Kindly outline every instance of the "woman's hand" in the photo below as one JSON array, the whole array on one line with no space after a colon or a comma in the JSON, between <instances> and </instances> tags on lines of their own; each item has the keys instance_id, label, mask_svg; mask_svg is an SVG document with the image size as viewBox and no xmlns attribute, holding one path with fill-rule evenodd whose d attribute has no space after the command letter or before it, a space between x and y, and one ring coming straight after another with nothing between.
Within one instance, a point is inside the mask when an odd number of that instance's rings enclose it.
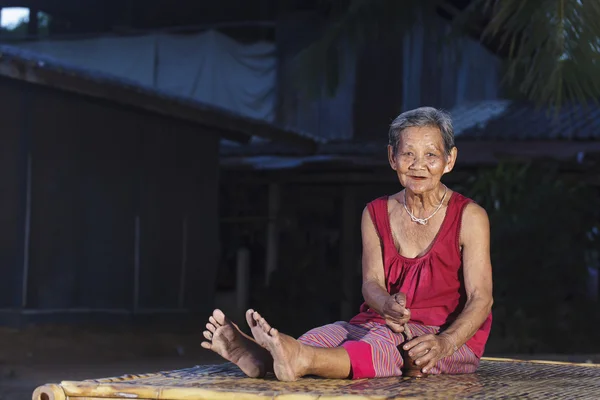
<instances>
[{"instance_id":1,"label":"woman's hand","mask_svg":"<svg viewBox=\"0 0 600 400\"><path fill-rule=\"evenodd\" d=\"M453 355L456 350L455 346L450 337L443 333L442 334L436 335L430 334L417 337L403 345L403 349L408 351L408 353L419 367L423 373L429 372L440 359Z\"/></svg>"},{"instance_id":2,"label":"woman's hand","mask_svg":"<svg viewBox=\"0 0 600 400\"><path fill-rule=\"evenodd\" d=\"M406 308L406 296L402 293L398 293L391 296L386 287L386 281L384 271L384 263L382 255L382 247L380 238L375 226L368 207L364 208L361 223L361 228L363 244L363 257L362 261L363 279L362 291L365 301L371 309L382 316L392 331L399 333L404 331L404 326L410 319L410 311Z\"/></svg>"},{"instance_id":3,"label":"woman's hand","mask_svg":"<svg viewBox=\"0 0 600 400\"><path fill-rule=\"evenodd\" d=\"M389 296L385 302L382 309L382 316L391 330L397 333L400 333L404 331L404 325L409 321L411 316L410 311L406 307L406 295L403 293L396 293L396 294Z\"/></svg>"}]
</instances>

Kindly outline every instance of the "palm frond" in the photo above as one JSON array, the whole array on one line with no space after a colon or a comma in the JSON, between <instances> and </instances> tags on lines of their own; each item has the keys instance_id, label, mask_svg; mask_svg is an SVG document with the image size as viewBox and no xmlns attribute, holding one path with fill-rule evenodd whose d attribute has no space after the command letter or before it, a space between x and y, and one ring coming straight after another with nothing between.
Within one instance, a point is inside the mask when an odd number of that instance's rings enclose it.
<instances>
[{"instance_id":1,"label":"palm frond","mask_svg":"<svg viewBox=\"0 0 600 400\"><path fill-rule=\"evenodd\" d=\"M595 1L565 0L477 0L474 4L487 11L490 19L481 36L482 41L500 39L502 44L508 44L507 71L505 78L508 83L515 86L530 99L541 105L545 105L558 110L567 100L586 104L591 100L597 102L600 96L600 6Z\"/></svg>"},{"instance_id":2,"label":"palm frond","mask_svg":"<svg viewBox=\"0 0 600 400\"><path fill-rule=\"evenodd\" d=\"M591 101L598 102L600 95L600 2L593 0L474 0L463 10L457 10L449 0L323 0L331 5L332 19L320 40L316 41L299 54L296 71L301 73L303 85L317 94L325 83L329 93L335 91L343 64L342 60L345 45L353 46L355 52L383 35L396 35L400 39L418 20L418 13L433 16L441 9L452 15L455 32L477 36L482 43L506 59L505 82L539 105L559 109L565 102L574 101L585 104Z\"/></svg>"}]
</instances>

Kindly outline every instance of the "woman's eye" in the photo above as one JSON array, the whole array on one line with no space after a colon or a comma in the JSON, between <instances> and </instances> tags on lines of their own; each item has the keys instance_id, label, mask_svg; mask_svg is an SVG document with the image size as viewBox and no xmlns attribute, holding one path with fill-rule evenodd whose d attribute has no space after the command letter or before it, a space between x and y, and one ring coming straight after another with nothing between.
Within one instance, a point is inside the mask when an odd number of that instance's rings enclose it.
<instances>
[{"instance_id":1,"label":"woman's eye","mask_svg":"<svg viewBox=\"0 0 600 400\"><path fill-rule=\"evenodd\" d=\"M428 153L427 156L431 157L435 157L437 155L433 153Z\"/></svg>"}]
</instances>

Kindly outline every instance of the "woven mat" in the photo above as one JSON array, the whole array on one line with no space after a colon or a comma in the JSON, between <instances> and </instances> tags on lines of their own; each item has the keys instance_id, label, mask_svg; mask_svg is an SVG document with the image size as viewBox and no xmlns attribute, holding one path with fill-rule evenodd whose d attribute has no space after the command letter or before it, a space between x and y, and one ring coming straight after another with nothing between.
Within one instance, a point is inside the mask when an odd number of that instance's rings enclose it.
<instances>
[{"instance_id":1,"label":"woven mat","mask_svg":"<svg viewBox=\"0 0 600 400\"><path fill-rule=\"evenodd\" d=\"M326 398L363 399L429 399L433 398L502 399L522 398L535 399L600 399L600 365L518 361L514 360L483 358L477 374L430 376L424 379L388 378L357 380L331 380L307 377L292 383L278 382L273 375L263 379L249 379L235 365L229 364L197 366L190 368L144 375L134 375L78 382L64 382L59 385L52 385L51 390L64 390L66 400L79 397L94 398L123 398L185 400L198 399L223 399L227 398L260 400L265 399L322 399ZM46 396L46 399L62 399L53 392L55 397ZM37 388L38 396L41 388Z\"/></svg>"}]
</instances>

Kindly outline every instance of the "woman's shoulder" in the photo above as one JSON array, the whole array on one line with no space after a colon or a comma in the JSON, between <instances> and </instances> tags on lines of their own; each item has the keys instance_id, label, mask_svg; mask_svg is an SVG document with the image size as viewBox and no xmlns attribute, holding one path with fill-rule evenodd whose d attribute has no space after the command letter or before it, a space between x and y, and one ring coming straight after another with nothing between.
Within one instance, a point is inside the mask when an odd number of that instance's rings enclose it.
<instances>
[{"instance_id":1,"label":"woman's shoulder","mask_svg":"<svg viewBox=\"0 0 600 400\"><path fill-rule=\"evenodd\" d=\"M386 204L387 204L388 199L392 196L388 195L383 195L372 200L367 203L367 207L380 206Z\"/></svg>"},{"instance_id":2,"label":"woman's shoulder","mask_svg":"<svg viewBox=\"0 0 600 400\"><path fill-rule=\"evenodd\" d=\"M476 201L458 192L454 191L453 190L451 198L448 205L449 211L459 222L461 221L464 223L465 220L470 220L474 215L476 219L479 218L482 213L485 214L485 209L479 205Z\"/></svg>"},{"instance_id":3,"label":"woman's shoulder","mask_svg":"<svg viewBox=\"0 0 600 400\"><path fill-rule=\"evenodd\" d=\"M383 195L372 200L367 203L363 211L363 215L369 214L372 219L381 219L382 221L388 218L388 203L389 199L393 199L395 195Z\"/></svg>"},{"instance_id":4,"label":"woman's shoulder","mask_svg":"<svg viewBox=\"0 0 600 400\"><path fill-rule=\"evenodd\" d=\"M455 205L456 206L461 209L464 209L471 204L477 206L478 206L475 200L466 196L461 193L454 190L453 189L452 197L452 201Z\"/></svg>"},{"instance_id":5,"label":"woman's shoulder","mask_svg":"<svg viewBox=\"0 0 600 400\"><path fill-rule=\"evenodd\" d=\"M468 226L474 223L476 224L485 223L488 219L487 211L473 199L466 196L458 192L454 191L453 195L455 207L460 210L461 218L464 226L465 221L469 223L465 224Z\"/></svg>"}]
</instances>

